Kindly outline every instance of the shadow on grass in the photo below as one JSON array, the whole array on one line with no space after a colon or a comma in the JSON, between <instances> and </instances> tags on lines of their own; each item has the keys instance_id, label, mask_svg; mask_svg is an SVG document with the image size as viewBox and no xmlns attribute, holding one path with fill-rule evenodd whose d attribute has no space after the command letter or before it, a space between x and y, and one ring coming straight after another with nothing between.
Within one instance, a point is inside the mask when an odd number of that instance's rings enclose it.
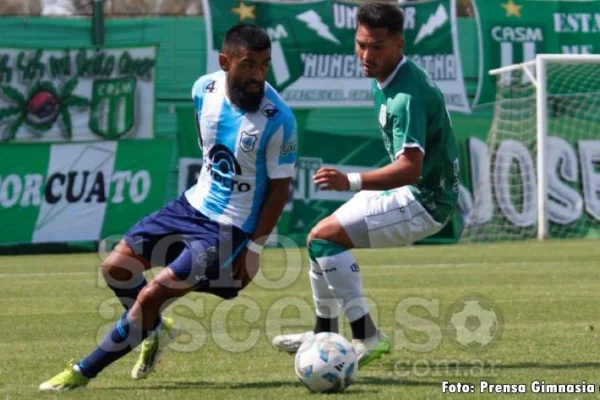
<instances>
[{"instance_id":1,"label":"shadow on grass","mask_svg":"<svg viewBox=\"0 0 600 400\"><path fill-rule=\"evenodd\" d=\"M117 386L100 388L97 389L110 390L158 390L205 389L221 389L225 390L238 389L268 389L298 386L300 383L293 381L273 381L251 382L235 383L203 381L174 381L170 382L158 381L154 383L150 382L140 385L125 386L115 387Z\"/></svg>"},{"instance_id":2,"label":"shadow on grass","mask_svg":"<svg viewBox=\"0 0 600 400\"><path fill-rule=\"evenodd\" d=\"M302 387L300 383L294 380L283 381L240 382L236 383L218 382L202 381L185 381L148 383L140 386L130 386L94 388L104 390L174 390L197 389L227 390L262 389L289 388ZM420 381L403 379L368 377L360 377L351 387L352 393L363 392L368 392L359 388L363 385L380 386L396 386L400 385L405 386L440 386L440 381Z\"/></svg>"},{"instance_id":3,"label":"shadow on grass","mask_svg":"<svg viewBox=\"0 0 600 400\"><path fill-rule=\"evenodd\" d=\"M417 387L422 386L424 387L431 386L440 387L440 381L409 380L402 378L390 378L368 377L361 377L357 382L358 384L362 384L380 386L408 386Z\"/></svg>"},{"instance_id":4,"label":"shadow on grass","mask_svg":"<svg viewBox=\"0 0 600 400\"><path fill-rule=\"evenodd\" d=\"M416 380L406 379L406 377L387 377L359 376L355 384L348 390L354 393L372 392L361 388L362 385L379 386L439 387L441 380L445 377L469 376L469 371L477 370L479 377L485 376L490 372L505 370L532 369L549 369L562 370L583 368L600 369L600 362L581 362L558 364L550 364L531 362L506 364L482 363L470 363L452 362L437 367L437 372L445 370L447 374L441 373L427 376L427 380L422 379ZM227 390L262 389L291 388L302 387L296 380L291 380L248 382L217 382L196 380L164 382L166 381L148 382L146 384L129 386L93 388L95 390L164 390L206 389ZM415 368L419 369L420 365L407 362L402 364L401 374L408 372ZM394 367L389 365L385 367Z\"/></svg>"}]
</instances>

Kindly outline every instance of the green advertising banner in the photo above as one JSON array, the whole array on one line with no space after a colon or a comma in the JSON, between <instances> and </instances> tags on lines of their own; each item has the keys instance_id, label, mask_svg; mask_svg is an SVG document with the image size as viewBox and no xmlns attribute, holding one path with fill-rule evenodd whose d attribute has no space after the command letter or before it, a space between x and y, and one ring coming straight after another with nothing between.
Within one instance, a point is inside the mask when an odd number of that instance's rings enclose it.
<instances>
[{"instance_id":1,"label":"green advertising banner","mask_svg":"<svg viewBox=\"0 0 600 400\"><path fill-rule=\"evenodd\" d=\"M149 140L105 141L74 144L17 144L0 146L0 222L0 243L44 243L74 241L95 241L113 234L122 234L137 220L161 207L164 203L174 141L166 139Z\"/></svg>"},{"instance_id":2,"label":"green advertising banner","mask_svg":"<svg viewBox=\"0 0 600 400\"><path fill-rule=\"evenodd\" d=\"M479 84L473 105L489 103L495 101L496 87L496 78L488 74L489 70L535 59L535 55L544 53L557 54L600 54L600 1L581 1L571 0L553 1L521 0L473 0L479 26L481 43Z\"/></svg>"},{"instance_id":3,"label":"green advertising banner","mask_svg":"<svg viewBox=\"0 0 600 400\"><path fill-rule=\"evenodd\" d=\"M129 138L152 138L154 134L154 122L156 46L90 49L83 48L43 49L0 48L0 141L78 141Z\"/></svg>"},{"instance_id":4,"label":"green advertising banner","mask_svg":"<svg viewBox=\"0 0 600 400\"><path fill-rule=\"evenodd\" d=\"M269 80L290 106L298 108L331 107L372 107L371 80L364 77L360 63L354 52L357 5L341 1L323 0L295 2L248 0L203 0L207 30L207 72L219 70L218 57L226 31L234 25L243 22L255 23L266 29L272 40L272 65ZM425 69L443 92L450 110L468 112L469 105L465 90L460 57L458 53L455 0L433 0L402 5L405 12L405 32L406 42L405 53Z\"/></svg>"}]
</instances>

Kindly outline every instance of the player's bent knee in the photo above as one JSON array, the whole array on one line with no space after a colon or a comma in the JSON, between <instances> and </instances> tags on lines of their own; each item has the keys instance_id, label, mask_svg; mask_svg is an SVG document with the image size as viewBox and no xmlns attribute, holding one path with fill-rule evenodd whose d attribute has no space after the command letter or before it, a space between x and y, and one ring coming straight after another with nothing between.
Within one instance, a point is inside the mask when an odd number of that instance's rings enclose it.
<instances>
[{"instance_id":1,"label":"player's bent knee","mask_svg":"<svg viewBox=\"0 0 600 400\"><path fill-rule=\"evenodd\" d=\"M157 308L161 306L163 302L167 300L166 295L167 290L161 283L155 280L151 280L138 295L137 302L139 302L143 309L153 308Z\"/></svg>"},{"instance_id":2,"label":"player's bent knee","mask_svg":"<svg viewBox=\"0 0 600 400\"><path fill-rule=\"evenodd\" d=\"M322 240L331 242L342 245L348 248L352 248L353 246L352 242L338 220L333 216L331 216L319 222L316 226L311 229L307 239L307 245L310 246L313 240Z\"/></svg>"},{"instance_id":3,"label":"player's bent knee","mask_svg":"<svg viewBox=\"0 0 600 400\"><path fill-rule=\"evenodd\" d=\"M101 265L101 270L104 280L110 285L116 282L121 282L129 280L132 276L131 272L117 266L111 262L105 260Z\"/></svg>"},{"instance_id":4,"label":"player's bent knee","mask_svg":"<svg viewBox=\"0 0 600 400\"><path fill-rule=\"evenodd\" d=\"M150 262L142 257L135 254L134 252L125 241L121 241L103 261L100 267L104 278L106 282L115 281L120 282L129 280L132 278L141 274L146 270L150 268Z\"/></svg>"},{"instance_id":5,"label":"player's bent knee","mask_svg":"<svg viewBox=\"0 0 600 400\"><path fill-rule=\"evenodd\" d=\"M308 236L307 241L309 244L313 239L327 240L331 239L332 235L334 231L326 219L321 221L315 226L311 229Z\"/></svg>"}]
</instances>

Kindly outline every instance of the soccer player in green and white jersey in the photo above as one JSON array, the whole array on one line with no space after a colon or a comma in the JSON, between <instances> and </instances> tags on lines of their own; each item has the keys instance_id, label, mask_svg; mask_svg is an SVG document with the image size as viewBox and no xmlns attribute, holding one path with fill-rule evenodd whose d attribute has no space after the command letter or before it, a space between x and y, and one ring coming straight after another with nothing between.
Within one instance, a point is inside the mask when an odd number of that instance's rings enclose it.
<instances>
[{"instance_id":1,"label":"soccer player in green and white jersey","mask_svg":"<svg viewBox=\"0 0 600 400\"><path fill-rule=\"evenodd\" d=\"M426 73L403 54L403 13L396 5L371 1L361 6L357 13L356 50L362 64L365 75L372 78L376 116L386 150L390 157L390 164L370 172L345 174L331 168L321 168L312 179L324 190L359 191L356 195L333 214L319 222L311 231L308 240L310 260L310 278L316 310L317 321L314 331L274 337L273 344L284 351L295 352L306 338L317 332L338 331L338 317L342 306L351 325L353 341L361 367L391 351L391 341L375 325L370 316L364 297L359 266L349 250L353 248L381 248L407 245L436 233L446 224L456 207L458 195L458 154L452 127L442 94Z\"/></svg>"}]
</instances>

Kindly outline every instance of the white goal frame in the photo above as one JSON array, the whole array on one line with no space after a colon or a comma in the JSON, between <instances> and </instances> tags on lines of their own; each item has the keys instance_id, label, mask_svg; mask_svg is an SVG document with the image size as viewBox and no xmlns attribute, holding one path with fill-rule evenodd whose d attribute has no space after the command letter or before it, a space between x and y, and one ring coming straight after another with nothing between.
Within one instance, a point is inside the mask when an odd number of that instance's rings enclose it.
<instances>
[{"instance_id":1,"label":"white goal frame","mask_svg":"<svg viewBox=\"0 0 600 400\"><path fill-rule=\"evenodd\" d=\"M548 63L574 64L587 63L596 63L600 64L600 55L576 54L538 54L535 59L527 62L490 70L489 74L495 76L512 71L522 69L526 75L530 78L533 85L536 89L536 115L537 167L537 193L538 229L537 236L539 240L544 240L548 238L548 190L547 149L548 125L547 110L548 106L547 85L546 79L547 67ZM535 74L529 69L535 65Z\"/></svg>"}]
</instances>

